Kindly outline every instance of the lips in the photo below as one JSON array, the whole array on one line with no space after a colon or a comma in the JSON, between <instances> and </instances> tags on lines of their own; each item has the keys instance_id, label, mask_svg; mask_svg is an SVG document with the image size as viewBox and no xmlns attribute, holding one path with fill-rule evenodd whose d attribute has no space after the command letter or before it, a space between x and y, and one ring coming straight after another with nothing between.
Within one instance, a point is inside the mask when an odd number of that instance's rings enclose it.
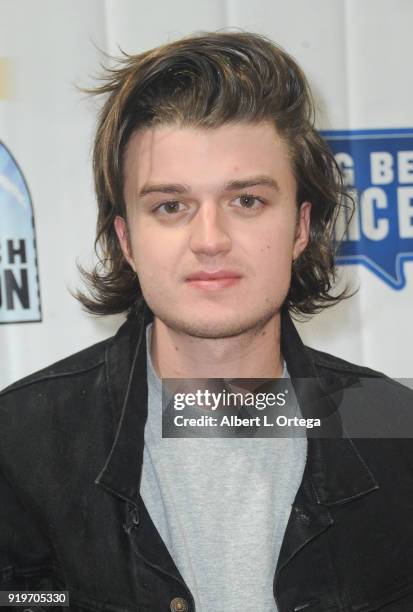
<instances>
[{"instance_id":1,"label":"lips","mask_svg":"<svg viewBox=\"0 0 413 612\"><path fill-rule=\"evenodd\" d=\"M241 279L241 275L234 271L224 270L213 272L208 272L202 271L191 274L186 278L186 282L192 287L205 290L213 290L222 289L236 285Z\"/></svg>"},{"instance_id":2,"label":"lips","mask_svg":"<svg viewBox=\"0 0 413 612\"><path fill-rule=\"evenodd\" d=\"M240 274L232 271L222 270L215 272L205 272L203 271L194 273L188 276L186 280L191 281L209 281L225 279L240 279Z\"/></svg>"}]
</instances>

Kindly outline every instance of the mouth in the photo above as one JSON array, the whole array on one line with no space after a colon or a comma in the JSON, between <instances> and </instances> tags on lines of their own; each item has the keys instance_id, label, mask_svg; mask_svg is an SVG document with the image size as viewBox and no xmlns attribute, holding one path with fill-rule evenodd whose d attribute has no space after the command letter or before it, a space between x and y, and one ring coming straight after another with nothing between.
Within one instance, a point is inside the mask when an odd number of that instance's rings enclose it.
<instances>
[{"instance_id":1,"label":"mouth","mask_svg":"<svg viewBox=\"0 0 413 612\"><path fill-rule=\"evenodd\" d=\"M242 277L239 273L227 270L220 270L222 271L210 272L204 272L204 271L193 273L186 278L186 282L189 286L200 289L210 290L221 289L233 286L239 283Z\"/></svg>"}]
</instances>

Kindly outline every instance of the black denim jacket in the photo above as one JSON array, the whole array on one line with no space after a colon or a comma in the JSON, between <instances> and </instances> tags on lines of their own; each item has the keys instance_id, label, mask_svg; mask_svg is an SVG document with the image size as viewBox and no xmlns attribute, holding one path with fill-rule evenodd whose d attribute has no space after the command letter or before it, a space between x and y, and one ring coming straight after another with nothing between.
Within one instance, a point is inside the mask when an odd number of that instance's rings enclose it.
<instances>
[{"instance_id":1,"label":"black denim jacket","mask_svg":"<svg viewBox=\"0 0 413 612\"><path fill-rule=\"evenodd\" d=\"M192 596L161 539L139 495L147 404L145 325L152 315L147 311L133 313L113 338L95 345L18 382L0 394L0 589L69 590L71 609L120 612L193 612L195 608ZM301 409L309 414L315 407L317 414L333 415L333 437L309 437L307 460L303 479L293 504L274 578L274 596L280 612L362 612L372 610L413 611L413 448L412 439L351 439L342 435L333 397L341 396L360 379L381 375L304 346L286 313L282 317L282 350L292 380L308 377L310 381L305 390L296 387ZM376 405L391 425L400 408L412 410L411 391L383 377L379 395L360 389L358 411Z\"/></svg>"}]
</instances>

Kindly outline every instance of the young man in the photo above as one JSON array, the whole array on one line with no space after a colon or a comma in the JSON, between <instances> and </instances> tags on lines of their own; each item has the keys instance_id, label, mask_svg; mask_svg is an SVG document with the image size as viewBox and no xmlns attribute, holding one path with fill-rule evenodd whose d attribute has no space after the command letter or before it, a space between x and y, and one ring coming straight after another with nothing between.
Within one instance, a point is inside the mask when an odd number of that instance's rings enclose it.
<instances>
[{"instance_id":1,"label":"young man","mask_svg":"<svg viewBox=\"0 0 413 612\"><path fill-rule=\"evenodd\" d=\"M10 386L0 397L0 471L1 475L0 568L3 590L69 590L72 610L207 612L312 610L316 611L409 610L413 605L411 440L352 439L341 433L336 406L348 398L349 408L399 411L411 404L409 391L382 377L379 395L360 382L380 375L303 346L288 313L311 313L337 300L329 295L334 277L333 224L344 198L334 160L313 126L310 95L302 72L289 56L266 39L247 33L218 33L185 39L137 56L127 56L96 92L109 94L101 113L93 155L98 205L99 266L87 276L93 297L79 296L89 311L99 314L124 312L129 315L117 335ZM339 425L333 436L191 439L161 438L161 379L270 379L290 376L302 415L316 415Z\"/></svg>"}]
</instances>

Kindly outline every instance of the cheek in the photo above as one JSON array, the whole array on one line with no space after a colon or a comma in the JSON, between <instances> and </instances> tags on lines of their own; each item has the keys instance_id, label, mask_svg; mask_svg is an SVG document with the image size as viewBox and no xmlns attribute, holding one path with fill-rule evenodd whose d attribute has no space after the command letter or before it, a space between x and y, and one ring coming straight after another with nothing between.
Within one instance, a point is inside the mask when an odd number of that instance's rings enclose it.
<instances>
[{"instance_id":1,"label":"cheek","mask_svg":"<svg viewBox=\"0 0 413 612\"><path fill-rule=\"evenodd\" d=\"M260 242L258 257L261 265L265 268L275 268L279 269L284 266L289 267L292 261L294 244L293 235L286 228L286 232L279 232L276 234L269 232L263 232Z\"/></svg>"},{"instance_id":2,"label":"cheek","mask_svg":"<svg viewBox=\"0 0 413 612\"><path fill-rule=\"evenodd\" d=\"M144 283L153 280L157 283L160 278L163 278L163 283L169 279L176 267L174 261L174 254L176 251L168 238L159 236L159 231L153 232L147 231L136 232L133 242L133 249L134 259L138 276Z\"/></svg>"}]
</instances>

